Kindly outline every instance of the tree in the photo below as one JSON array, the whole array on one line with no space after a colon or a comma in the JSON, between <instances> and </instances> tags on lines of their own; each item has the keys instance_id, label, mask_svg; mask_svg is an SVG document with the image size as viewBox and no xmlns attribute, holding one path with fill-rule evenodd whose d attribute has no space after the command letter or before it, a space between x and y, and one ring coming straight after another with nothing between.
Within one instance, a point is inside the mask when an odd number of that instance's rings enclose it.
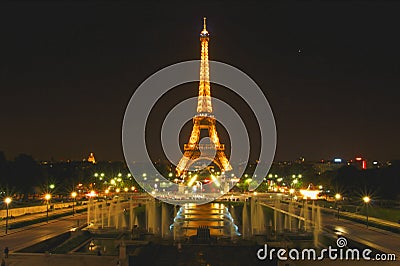
<instances>
[{"instance_id":1,"label":"tree","mask_svg":"<svg viewBox=\"0 0 400 266\"><path fill-rule=\"evenodd\" d=\"M23 154L19 154L10 164L10 171L9 176L6 177L6 181L8 186L14 187L18 189L21 193L26 194L33 192L35 186L39 185L42 181L41 178L42 176L40 168L37 162L29 155Z\"/></svg>"}]
</instances>

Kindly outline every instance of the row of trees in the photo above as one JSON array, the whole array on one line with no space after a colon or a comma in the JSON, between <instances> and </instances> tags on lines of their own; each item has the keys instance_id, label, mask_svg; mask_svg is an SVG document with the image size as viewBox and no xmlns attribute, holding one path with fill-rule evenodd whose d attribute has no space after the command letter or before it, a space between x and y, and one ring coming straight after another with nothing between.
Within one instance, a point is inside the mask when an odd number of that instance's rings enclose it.
<instances>
[{"instance_id":1,"label":"row of trees","mask_svg":"<svg viewBox=\"0 0 400 266\"><path fill-rule=\"evenodd\" d=\"M293 186L293 176L297 179L295 188L306 188L311 183L315 185L322 185L326 190L330 190L333 194L338 192L350 196L358 197L362 195L368 194L380 199L400 200L400 161L393 161L391 165L385 167L362 170L352 165L345 165L337 169L320 173L313 163L274 163L272 166L266 179L277 180L282 180L280 184L285 183L288 187ZM261 192L263 188L263 183L259 188ZM297 178L300 174L301 178ZM267 187L264 184L264 189Z\"/></svg>"},{"instance_id":2,"label":"row of trees","mask_svg":"<svg viewBox=\"0 0 400 266\"><path fill-rule=\"evenodd\" d=\"M371 194L378 198L383 199L400 200L400 161L394 161L392 165L382 168L360 170L352 166L346 166L339 169L337 171L326 173L330 180L333 187L336 187L345 192L356 196L362 194Z\"/></svg>"},{"instance_id":3,"label":"row of trees","mask_svg":"<svg viewBox=\"0 0 400 266\"><path fill-rule=\"evenodd\" d=\"M51 162L43 163L37 162L31 155L21 154L17 156L12 160L7 161L4 153L0 151L0 192L5 192L8 194L22 194L26 197L30 194L38 194L52 190L51 192L68 195L75 188L77 184L84 184L86 188L91 184L99 183L99 179L94 176L95 172L117 173L122 171L127 172L125 165L121 162L102 162L94 164L82 161L66 162Z\"/></svg>"},{"instance_id":4,"label":"row of trees","mask_svg":"<svg viewBox=\"0 0 400 266\"><path fill-rule=\"evenodd\" d=\"M98 173L105 172L108 178L115 176L120 172L128 173L129 172L125 164L121 162L100 162L94 165L90 163L79 161L75 162L53 163L40 163L34 160L30 155L22 154L18 155L12 161L7 161L4 153L0 151L0 192L5 191L10 191L26 195L34 193L41 193L48 188L49 184L55 184L58 193L67 193L73 189L78 183L89 184L93 184L100 181L98 178L94 177L94 173ZM389 166L381 168L362 170L352 166L344 166L336 170L320 173L314 168L313 164L303 163L292 163L284 164L274 163L270 169L269 173L288 182L293 175L301 175L299 186L306 188L311 182L315 185L322 185L326 188L330 188L333 192L340 192L350 196L356 196L367 193L383 199L400 199L400 161L395 161ZM157 166L164 176L170 175L173 170L173 166L159 162ZM251 172L254 166L248 166L245 172L251 178ZM267 179L271 177L266 176Z\"/></svg>"},{"instance_id":5,"label":"row of trees","mask_svg":"<svg viewBox=\"0 0 400 266\"><path fill-rule=\"evenodd\" d=\"M36 187L44 183L44 176L42 173L40 165L30 156L25 154L21 154L15 157L15 159L11 161L7 161L4 153L0 151L0 187L2 190L15 191L18 187L18 192L23 193L33 193L35 188Z\"/></svg>"}]
</instances>

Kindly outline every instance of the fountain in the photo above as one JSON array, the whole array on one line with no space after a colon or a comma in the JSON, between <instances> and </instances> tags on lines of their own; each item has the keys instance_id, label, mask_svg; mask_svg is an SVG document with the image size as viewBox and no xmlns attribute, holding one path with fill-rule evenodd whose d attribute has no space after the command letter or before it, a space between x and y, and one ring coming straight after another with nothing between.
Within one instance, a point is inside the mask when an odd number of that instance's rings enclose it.
<instances>
[{"instance_id":1,"label":"fountain","mask_svg":"<svg viewBox=\"0 0 400 266\"><path fill-rule=\"evenodd\" d=\"M317 247L319 246L319 235L321 231L322 227L321 218L321 210L319 204L315 209L315 219L313 220L314 228L313 232L314 246Z\"/></svg>"},{"instance_id":2,"label":"fountain","mask_svg":"<svg viewBox=\"0 0 400 266\"><path fill-rule=\"evenodd\" d=\"M190 237L197 234L197 229L207 227L212 236L234 239L241 235L246 240L258 235L269 235L272 231L277 239L284 236L298 238L298 232L302 232L299 236L309 237L313 236L314 245L318 245L321 228L321 211L319 206L315 204L308 204L304 200L302 208L298 209L296 202L290 201L285 204L280 199L276 199L271 206L271 211L267 211L268 206L257 197L253 197L248 201L244 202L241 212L241 218L236 219L239 213L232 205L229 209L222 203L212 203L203 205L185 204L181 207L159 202L152 198L146 200L143 213L135 211L138 204L131 197L121 196L106 203L101 201L94 203L93 199L89 200L88 217L92 229L123 230L131 231L139 225L149 233L166 238L172 238L179 241L182 237ZM235 221L241 221L241 232L239 232Z\"/></svg>"},{"instance_id":3,"label":"fountain","mask_svg":"<svg viewBox=\"0 0 400 266\"><path fill-rule=\"evenodd\" d=\"M274 228L275 234L277 233L281 233L282 231L282 215L280 211L279 213L279 209L281 209L281 203L279 199L278 198L275 202L275 205L276 209L274 209Z\"/></svg>"},{"instance_id":4,"label":"fountain","mask_svg":"<svg viewBox=\"0 0 400 266\"><path fill-rule=\"evenodd\" d=\"M189 237L197 234L197 229L205 227L209 229L210 235L223 237L224 236L240 235L238 228L234 223L233 219L228 209L224 204L218 203L214 203L199 205L189 203L182 205L174 219L174 223L170 226L170 230L177 230L176 233L180 236L184 236Z\"/></svg>"},{"instance_id":5,"label":"fountain","mask_svg":"<svg viewBox=\"0 0 400 266\"><path fill-rule=\"evenodd\" d=\"M251 232L249 216L248 211L247 202L244 202L244 204L242 212L242 230L243 238L250 238L251 236Z\"/></svg>"},{"instance_id":6,"label":"fountain","mask_svg":"<svg viewBox=\"0 0 400 266\"><path fill-rule=\"evenodd\" d=\"M94 229L104 228L125 229L132 229L136 219L134 210L136 206L131 199L121 197L114 200L108 201L102 201L94 202L94 199L89 199L87 220L89 225ZM138 222L136 220L136 225Z\"/></svg>"},{"instance_id":7,"label":"fountain","mask_svg":"<svg viewBox=\"0 0 400 266\"><path fill-rule=\"evenodd\" d=\"M169 224L169 219L170 221L168 210L166 204L167 203L161 203L161 236L164 238L168 237L170 235Z\"/></svg>"},{"instance_id":8,"label":"fountain","mask_svg":"<svg viewBox=\"0 0 400 266\"><path fill-rule=\"evenodd\" d=\"M146 227L149 233L158 234L160 231L159 222L159 218L157 205L155 200L153 199L151 199L146 205L145 209L146 213Z\"/></svg>"},{"instance_id":9,"label":"fountain","mask_svg":"<svg viewBox=\"0 0 400 266\"><path fill-rule=\"evenodd\" d=\"M294 214L295 213L294 204L291 200L289 203L288 210L288 211L290 214ZM293 229L292 228L292 216L290 215L288 215L289 223L289 228L288 228L291 233Z\"/></svg>"}]
</instances>

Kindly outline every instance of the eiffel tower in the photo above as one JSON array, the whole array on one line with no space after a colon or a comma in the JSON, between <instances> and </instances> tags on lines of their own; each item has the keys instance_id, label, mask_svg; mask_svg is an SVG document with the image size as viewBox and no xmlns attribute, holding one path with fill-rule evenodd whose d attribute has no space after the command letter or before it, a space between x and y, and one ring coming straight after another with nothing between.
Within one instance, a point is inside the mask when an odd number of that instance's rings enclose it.
<instances>
[{"instance_id":1,"label":"eiffel tower","mask_svg":"<svg viewBox=\"0 0 400 266\"><path fill-rule=\"evenodd\" d=\"M228 171L233 170L225 153L225 145L220 143L216 128L216 120L212 112L212 106L210 90L209 69L208 50L209 34L206 28L206 18L204 18L204 27L200 34L201 50L200 78L199 85L199 91L197 109L197 113L193 118L193 127L190 138L188 143L184 145L184 153L176 168L176 172L180 176L184 174L189 170L190 166L198 160L202 159L206 159L212 162L219 167L221 171ZM211 141L211 144L200 144L201 130L208 130L208 135Z\"/></svg>"}]
</instances>

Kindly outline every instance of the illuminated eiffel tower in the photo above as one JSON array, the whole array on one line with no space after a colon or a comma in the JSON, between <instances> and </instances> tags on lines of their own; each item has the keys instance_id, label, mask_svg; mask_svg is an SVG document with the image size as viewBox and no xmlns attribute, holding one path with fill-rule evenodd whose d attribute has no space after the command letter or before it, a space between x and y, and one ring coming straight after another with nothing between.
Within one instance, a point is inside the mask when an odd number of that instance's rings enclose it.
<instances>
[{"instance_id":1,"label":"illuminated eiffel tower","mask_svg":"<svg viewBox=\"0 0 400 266\"><path fill-rule=\"evenodd\" d=\"M204 18L204 27L200 34L201 50L201 59L200 72L199 91L197 109L197 113L193 118L193 127L190 138L188 143L184 145L184 154L176 168L176 173L180 176L186 173L192 164L201 159L206 159L211 161L219 167L221 171L230 171L232 168L225 154L225 145L220 143L216 128L216 120L212 113L212 106L210 90L209 69L208 50L209 34L206 28L206 18ZM208 134L211 141L211 144L200 144L200 136L201 130L208 130Z\"/></svg>"}]
</instances>

